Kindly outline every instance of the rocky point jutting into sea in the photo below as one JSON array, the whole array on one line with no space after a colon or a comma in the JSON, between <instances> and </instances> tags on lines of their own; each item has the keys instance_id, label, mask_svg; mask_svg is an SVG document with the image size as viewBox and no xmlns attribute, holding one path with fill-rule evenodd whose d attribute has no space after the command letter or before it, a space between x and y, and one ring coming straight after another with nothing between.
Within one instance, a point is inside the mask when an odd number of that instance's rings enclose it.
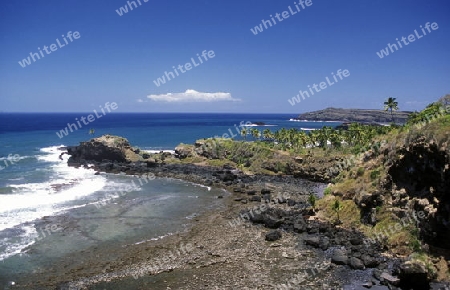
<instances>
[{"instance_id":1,"label":"rocky point jutting into sea","mask_svg":"<svg viewBox=\"0 0 450 290\"><path fill-rule=\"evenodd\" d=\"M349 122L372 123L389 123L393 121L391 117L391 113L382 110L368 109L353 109L331 108L327 108L325 109L301 114L296 118L297 120L320 121L336 121ZM397 111L392 113L395 122L403 124L407 121L408 117L412 112L401 112Z\"/></svg>"},{"instance_id":2,"label":"rocky point jutting into sea","mask_svg":"<svg viewBox=\"0 0 450 290\"><path fill-rule=\"evenodd\" d=\"M152 174L159 178L170 177L226 189L232 193L228 196L216 196L225 199L227 206L224 210L209 213L197 218L188 233L180 234L153 243L125 248L93 249L93 256L113 250L118 251L120 258L106 265L98 265L92 260L89 272L82 268L65 274L65 281L53 276L48 278L51 284L84 287L91 285L116 289L145 285L160 289L166 287L188 289L305 289L340 289L346 285L352 289L427 289L431 284L436 290L447 285L436 281L446 281L448 268L445 245L432 238L437 236L446 239L445 218L448 214L448 200L442 193L449 192L448 149L445 142L436 144L428 140L394 141L383 143L380 148L372 148L354 159L358 170L343 170L340 165L346 157L321 156L311 152L291 158L280 152L265 157L263 164L258 164L258 152L250 150L251 143L219 139L198 140L194 145L179 145L173 154L166 152L151 154L131 146L127 140L121 137L106 135L68 148L70 166L87 166L101 172L133 174ZM386 222L386 212L403 219L402 227L414 228L419 225L424 239L419 251L430 254L430 259L408 255L408 241L395 247L385 241L393 236L398 228ZM387 173L379 183L383 186L396 185L394 195L389 197L381 190L368 193L365 188L344 189L341 172L346 173L350 179L362 182L366 175L359 168L370 172L380 162L389 162ZM164 259L165 252L177 250L180 242L192 244L192 251L171 259ZM359 220L367 224L383 222L378 236L368 236ZM239 146L238 155L246 154L245 164L236 164L227 146ZM434 196L417 196L415 190L429 186L432 181ZM343 208L337 220L330 206L341 197ZM341 173L330 172L329 167L338 167ZM311 193L321 198L317 203L311 199ZM418 183L407 179L414 175ZM323 184L333 179L333 185ZM285 167L278 166L280 161L285 163Z\"/></svg>"}]
</instances>

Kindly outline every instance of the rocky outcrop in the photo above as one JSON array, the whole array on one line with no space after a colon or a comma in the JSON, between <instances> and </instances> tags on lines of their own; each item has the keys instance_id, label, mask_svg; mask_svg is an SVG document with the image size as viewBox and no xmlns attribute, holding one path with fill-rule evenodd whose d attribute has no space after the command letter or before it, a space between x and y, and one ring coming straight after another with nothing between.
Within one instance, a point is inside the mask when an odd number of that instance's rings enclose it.
<instances>
[{"instance_id":1,"label":"rocky outcrop","mask_svg":"<svg viewBox=\"0 0 450 290\"><path fill-rule=\"evenodd\" d=\"M391 113L383 110L352 109L331 108L327 108L327 109L305 113L299 115L296 119L300 120L317 121L334 121L349 122L372 123L388 123L392 122ZM394 112L393 114L395 123L406 123L408 117L411 112Z\"/></svg>"},{"instance_id":2,"label":"rocky outcrop","mask_svg":"<svg viewBox=\"0 0 450 290\"><path fill-rule=\"evenodd\" d=\"M127 139L121 137L109 135L105 135L98 138L92 139L86 142L81 142L79 146L67 147L68 153L71 156L68 161L69 164L80 164L87 161L102 162L110 161L121 162L129 162L138 158L137 157L136 150L131 147Z\"/></svg>"},{"instance_id":3,"label":"rocky outcrop","mask_svg":"<svg viewBox=\"0 0 450 290\"><path fill-rule=\"evenodd\" d=\"M301 157L292 158L287 155L269 151L264 152L260 152L261 147L257 149L252 148L251 142L246 143L230 141L235 143L227 145L226 141L214 139L204 139L202 140L197 140L194 145L189 145L181 144L175 148L176 157L182 159L193 157L205 158L209 160L227 160L243 166L255 171L255 173L266 172L270 172L276 174L284 174L313 181L324 182L329 182L337 173L330 172L330 168L334 168L345 159L342 158L306 155Z\"/></svg>"},{"instance_id":4,"label":"rocky outcrop","mask_svg":"<svg viewBox=\"0 0 450 290\"><path fill-rule=\"evenodd\" d=\"M450 249L450 170L449 166L450 162L450 157L448 147L448 140L439 145L434 141L427 141L423 136L396 150L395 156L392 160L388 171L394 190L394 197L393 206L410 209L416 212L423 212L423 217L419 221L418 227L420 231L420 236L429 244ZM388 155L389 151L384 153Z\"/></svg>"},{"instance_id":5,"label":"rocky outcrop","mask_svg":"<svg viewBox=\"0 0 450 290\"><path fill-rule=\"evenodd\" d=\"M175 153L178 158L183 159L194 156L195 153L194 152L192 146L183 144L179 144L175 149Z\"/></svg>"},{"instance_id":6,"label":"rocky outcrop","mask_svg":"<svg viewBox=\"0 0 450 290\"><path fill-rule=\"evenodd\" d=\"M395 272L397 272L400 279L399 286L403 289L429 289L429 283L428 272L424 264L416 261L415 262L409 261L404 261L397 267Z\"/></svg>"}]
</instances>

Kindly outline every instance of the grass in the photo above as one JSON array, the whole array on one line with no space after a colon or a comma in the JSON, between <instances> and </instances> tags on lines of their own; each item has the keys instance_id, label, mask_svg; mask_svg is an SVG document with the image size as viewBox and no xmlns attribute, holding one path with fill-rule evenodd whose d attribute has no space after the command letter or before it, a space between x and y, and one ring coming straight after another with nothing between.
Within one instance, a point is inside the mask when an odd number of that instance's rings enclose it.
<instances>
[{"instance_id":1,"label":"grass","mask_svg":"<svg viewBox=\"0 0 450 290\"><path fill-rule=\"evenodd\" d=\"M434 268L434 264L431 259L430 256L422 252L418 252L420 253L414 253L410 255L410 258L412 262L419 263L423 265L427 270L428 274L429 277L434 278L437 276L437 272L435 266ZM448 277L448 272L447 275Z\"/></svg>"},{"instance_id":2,"label":"grass","mask_svg":"<svg viewBox=\"0 0 450 290\"><path fill-rule=\"evenodd\" d=\"M358 190L360 190L362 185L358 183L356 179L354 178L349 178L345 179L341 182L334 185L333 185L331 189L333 193L340 196L344 196L348 198L350 198L354 196Z\"/></svg>"},{"instance_id":3,"label":"grass","mask_svg":"<svg viewBox=\"0 0 450 290\"><path fill-rule=\"evenodd\" d=\"M361 225L359 218L359 210L356 205L352 200L342 200L341 198L331 195L326 195L321 199L316 202L316 206L320 211L320 217L328 221L333 223L337 221L337 215L333 208L336 200L339 200L342 208L339 212L340 219L343 227L355 227L359 228Z\"/></svg>"}]
</instances>

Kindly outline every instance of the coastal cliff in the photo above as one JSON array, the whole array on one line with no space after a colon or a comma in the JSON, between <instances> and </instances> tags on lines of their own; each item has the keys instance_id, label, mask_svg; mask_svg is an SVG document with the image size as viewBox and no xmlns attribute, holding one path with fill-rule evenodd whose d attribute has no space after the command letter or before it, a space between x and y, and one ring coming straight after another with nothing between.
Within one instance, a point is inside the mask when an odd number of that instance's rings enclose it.
<instances>
[{"instance_id":1,"label":"coastal cliff","mask_svg":"<svg viewBox=\"0 0 450 290\"><path fill-rule=\"evenodd\" d=\"M327 108L327 109L310 112L305 113L298 115L297 120L317 121L332 121L349 122L372 123L392 123L391 113L383 110L355 109ZM406 123L407 119L411 112L393 112L394 122L402 124Z\"/></svg>"}]
</instances>

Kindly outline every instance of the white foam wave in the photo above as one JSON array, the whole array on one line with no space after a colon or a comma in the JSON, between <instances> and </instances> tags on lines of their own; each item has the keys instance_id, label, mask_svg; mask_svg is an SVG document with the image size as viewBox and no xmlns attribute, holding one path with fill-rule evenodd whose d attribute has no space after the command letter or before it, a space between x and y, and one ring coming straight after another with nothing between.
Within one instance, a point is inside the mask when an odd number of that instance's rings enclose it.
<instances>
[{"instance_id":1,"label":"white foam wave","mask_svg":"<svg viewBox=\"0 0 450 290\"><path fill-rule=\"evenodd\" d=\"M60 212L65 207L65 203L82 198L102 189L106 184L106 177L99 175L95 175L92 169L77 168L69 167L67 164L68 154L60 156L63 152L60 146L53 146L40 149L45 154L37 156L39 160L53 163L50 167L52 171L52 175L48 181L40 183L9 184L8 187L14 188L14 194L0 195L0 231L27 222L40 218L46 215L51 215Z\"/></svg>"},{"instance_id":2,"label":"white foam wave","mask_svg":"<svg viewBox=\"0 0 450 290\"><path fill-rule=\"evenodd\" d=\"M33 224L28 224L20 227L21 234L18 238L14 237L7 237L2 239L0 247L3 251L0 251L0 261L20 253L26 248L30 246L35 243L38 234Z\"/></svg>"},{"instance_id":3,"label":"white foam wave","mask_svg":"<svg viewBox=\"0 0 450 290\"><path fill-rule=\"evenodd\" d=\"M9 161L15 161L15 162L17 161L26 159L31 158L36 158L36 156L18 156L12 155L10 156L0 157L0 161L8 160Z\"/></svg>"},{"instance_id":4,"label":"white foam wave","mask_svg":"<svg viewBox=\"0 0 450 290\"><path fill-rule=\"evenodd\" d=\"M175 154L175 150L141 150L141 151L153 154L163 152L167 152L173 154Z\"/></svg>"},{"instance_id":5,"label":"white foam wave","mask_svg":"<svg viewBox=\"0 0 450 290\"><path fill-rule=\"evenodd\" d=\"M53 146L42 148L41 147L40 152L46 153L43 155L38 155L37 158L39 160L49 162L57 162L61 161L60 156L64 151L64 149L63 151L64 145L59 145L61 146Z\"/></svg>"},{"instance_id":6,"label":"white foam wave","mask_svg":"<svg viewBox=\"0 0 450 290\"><path fill-rule=\"evenodd\" d=\"M289 118L289 121L296 122L303 122L320 123L342 123L342 121L332 121L316 120L303 120L295 119L291 118L290 120Z\"/></svg>"},{"instance_id":7,"label":"white foam wave","mask_svg":"<svg viewBox=\"0 0 450 290\"><path fill-rule=\"evenodd\" d=\"M279 125L265 124L248 124L250 125L245 125L245 127L272 127L277 126Z\"/></svg>"},{"instance_id":8,"label":"white foam wave","mask_svg":"<svg viewBox=\"0 0 450 290\"><path fill-rule=\"evenodd\" d=\"M174 233L170 232L168 234L162 235L155 238L147 239L149 240L143 240L135 243L132 245L137 245L148 242L157 241L170 236L174 235ZM127 247L129 245L123 245L125 246L121 246L123 247Z\"/></svg>"}]
</instances>

